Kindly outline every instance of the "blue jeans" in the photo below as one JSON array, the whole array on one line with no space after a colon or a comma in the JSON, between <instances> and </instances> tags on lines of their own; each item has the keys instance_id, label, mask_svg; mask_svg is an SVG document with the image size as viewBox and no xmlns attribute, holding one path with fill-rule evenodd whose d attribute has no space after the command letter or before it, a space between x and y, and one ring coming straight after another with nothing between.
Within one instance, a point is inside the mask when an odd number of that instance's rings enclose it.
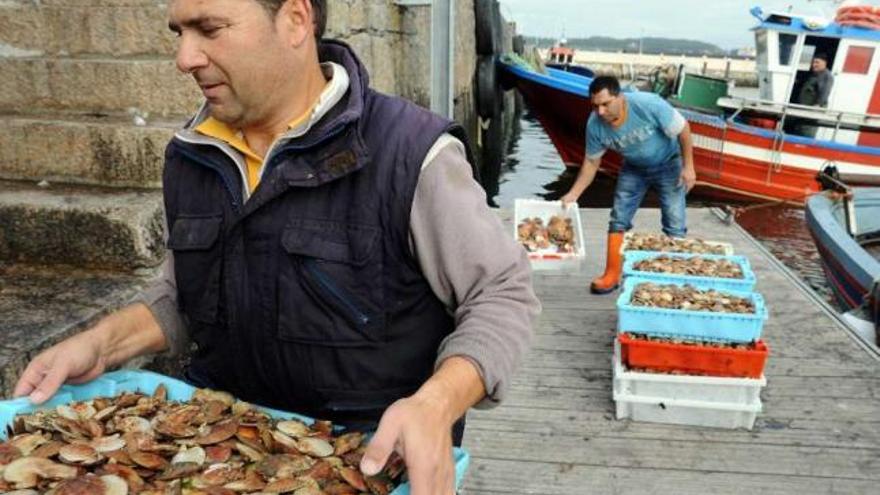
<instances>
[{"instance_id":1,"label":"blue jeans","mask_svg":"<svg viewBox=\"0 0 880 495\"><path fill-rule=\"evenodd\" d=\"M686 233L686 187L679 184L682 168L681 157L676 157L663 164L648 168L633 166L624 164L617 180L614 199L609 226L609 232L624 232L632 229L632 220L649 188L653 188L658 194L661 207L662 230L666 235L674 237L684 237Z\"/></svg>"}]
</instances>

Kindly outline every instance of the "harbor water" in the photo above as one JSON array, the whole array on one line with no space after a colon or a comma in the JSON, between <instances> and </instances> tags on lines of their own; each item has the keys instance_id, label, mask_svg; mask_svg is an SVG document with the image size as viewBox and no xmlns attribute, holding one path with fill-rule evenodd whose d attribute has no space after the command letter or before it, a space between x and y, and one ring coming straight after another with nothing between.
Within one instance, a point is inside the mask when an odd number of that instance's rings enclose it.
<instances>
[{"instance_id":1,"label":"harbor water","mask_svg":"<svg viewBox=\"0 0 880 495\"><path fill-rule=\"evenodd\" d=\"M512 208L516 198L534 198L550 200L557 200L569 190L577 171L567 170L547 135L537 120L526 108L517 121L509 143L505 159L502 164L497 187L487 186L490 204L504 208ZM803 209L777 205L760 207L732 204L736 206L751 207L735 217L737 223L758 240L772 253L797 274L826 300L835 305L832 293L822 270L818 253L807 229ZM594 182L580 198L579 205L586 208L609 208L613 202L614 180L600 173ZM722 206L729 203L722 203L707 197L688 195L688 206L699 207ZM658 201L650 192L642 205L646 207L658 207Z\"/></svg>"}]
</instances>

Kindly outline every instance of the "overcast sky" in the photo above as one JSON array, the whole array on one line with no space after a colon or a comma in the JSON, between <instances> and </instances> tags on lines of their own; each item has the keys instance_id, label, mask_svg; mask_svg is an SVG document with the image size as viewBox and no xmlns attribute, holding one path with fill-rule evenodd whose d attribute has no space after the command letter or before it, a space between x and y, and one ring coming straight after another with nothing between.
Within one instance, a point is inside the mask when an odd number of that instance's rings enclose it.
<instances>
[{"instance_id":1,"label":"overcast sky","mask_svg":"<svg viewBox=\"0 0 880 495\"><path fill-rule=\"evenodd\" d=\"M766 11L784 10L793 5L794 12L815 15L825 12L833 17L834 3L828 0L613 0L500 0L502 14L506 19L516 21L520 34L559 37L564 32L568 38L585 37L594 35L622 38L645 36L694 39L713 43L726 49L747 47L754 44L753 34L749 30L757 21L748 13L752 6L759 5ZM862 2L877 5L880 1Z\"/></svg>"}]
</instances>

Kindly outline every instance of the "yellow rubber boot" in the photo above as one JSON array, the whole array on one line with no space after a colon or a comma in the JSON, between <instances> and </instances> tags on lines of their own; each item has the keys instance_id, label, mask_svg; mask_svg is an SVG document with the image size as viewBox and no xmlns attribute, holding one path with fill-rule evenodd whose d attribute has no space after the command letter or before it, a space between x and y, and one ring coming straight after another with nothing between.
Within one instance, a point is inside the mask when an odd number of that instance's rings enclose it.
<instances>
[{"instance_id":1,"label":"yellow rubber boot","mask_svg":"<svg viewBox=\"0 0 880 495\"><path fill-rule=\"evenodd\" d=\"M607 240L607 245L606 266L605 273L600 277L592 281L591 286L591 292L595 294L606 294L611 292L618 288L620 281L622 269L622 256L621 249L624 237L624 232L609 232Z\"/></svg>"}]
</instances>

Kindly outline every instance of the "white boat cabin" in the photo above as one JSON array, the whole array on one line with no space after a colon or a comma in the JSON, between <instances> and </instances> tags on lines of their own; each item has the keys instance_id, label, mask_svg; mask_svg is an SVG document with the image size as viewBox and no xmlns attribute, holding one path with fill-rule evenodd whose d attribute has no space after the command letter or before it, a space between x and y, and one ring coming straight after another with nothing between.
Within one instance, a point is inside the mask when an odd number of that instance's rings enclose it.
<instances>
[{"instance_id":1,"label":"white boat cabin","mask_svg":"<svg viewBox=\"0 0 880 495\"><path fill-rule=\"evenodd\" d=\"M827 108L830 120L844 112L851 114L880 114L880 30L845 26L820 18L787 13L764 13L756 7L751 13L761 21L755 29L759 94L759 99L783 105L796 103L801 87L809 76L814 55L823 54L827 57L828 67L834 79L829 95ZM880 146L880 134L852 129L836 129L826 118L824 126L819 127L815 138L865 146Z\"/></svg>"}]
</instances>

